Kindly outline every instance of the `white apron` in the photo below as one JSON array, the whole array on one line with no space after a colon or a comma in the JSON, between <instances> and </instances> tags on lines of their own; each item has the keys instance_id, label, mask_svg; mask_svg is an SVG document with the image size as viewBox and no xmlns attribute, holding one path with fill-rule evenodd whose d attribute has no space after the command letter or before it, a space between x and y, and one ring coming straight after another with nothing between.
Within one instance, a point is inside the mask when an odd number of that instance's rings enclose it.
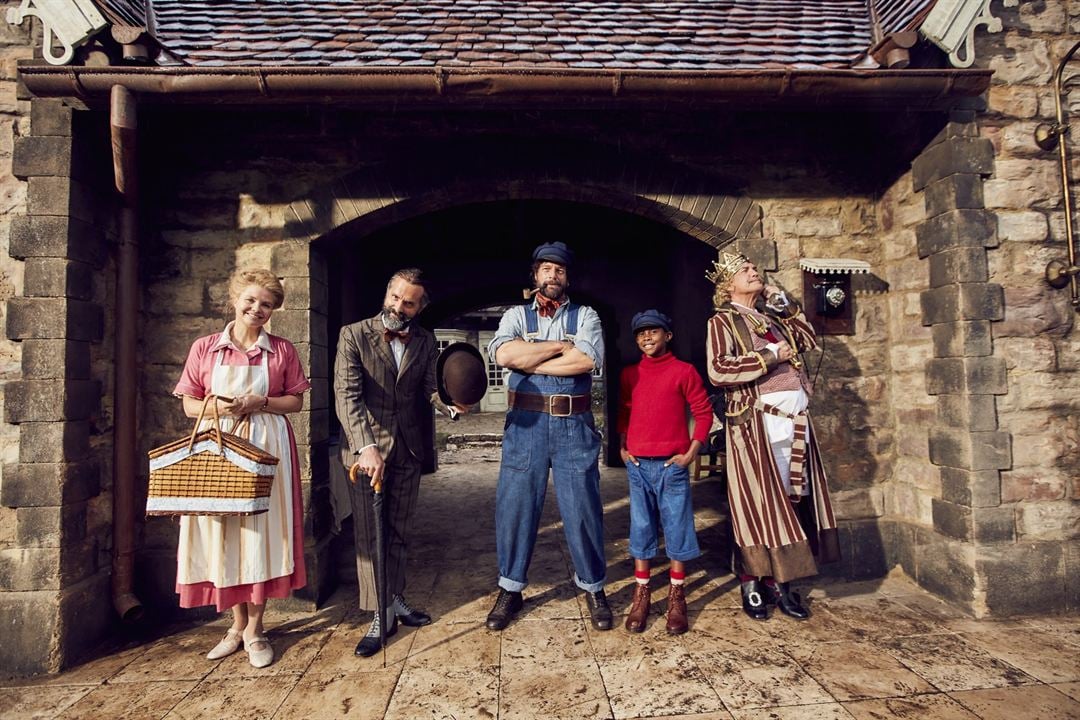
<instances>
[{"instance_id":1,"label":"white apron","mask_svg":"<svg viewBox=\"0 0 1080 720\"><path fill-rule=\"evenodd\" d=\"M182 584L209 582L219 588L263 582L279 577L291 575L294 569L293 554L292 462L287 421L283 416L270 413L252 413L250 442L280 458L272 485L269 512L251 516L181 516L178 552L178 582ZM267 395L269 390L268 351L263 348L259 366L222 364L226 348L222 348L215 360L209 392L216 395L237 396L246 394ZM222 430L228 431L236 424L236 417L221 419ZM199 430L205 429L212 421L204 421Z\"/></svg>"},{"instance_id":2,"label":"white apron","mask_svg":"<svg viewBox=\"0 0 1080 720\"><path fill-rule=\"evenodd\" d=\"M792 445L795 437L795 426L793 420L763 412L762 417L774 459L788 495L792 495L791 470ZM771 392L761 395L761 401L792 415L804 412L808 408L809 397L803 389ZM803 483L801 494L805 496L809 494L809 483ZM808 478L810 470L808 466L804 469Z\"/></svg>"}]
</instances>

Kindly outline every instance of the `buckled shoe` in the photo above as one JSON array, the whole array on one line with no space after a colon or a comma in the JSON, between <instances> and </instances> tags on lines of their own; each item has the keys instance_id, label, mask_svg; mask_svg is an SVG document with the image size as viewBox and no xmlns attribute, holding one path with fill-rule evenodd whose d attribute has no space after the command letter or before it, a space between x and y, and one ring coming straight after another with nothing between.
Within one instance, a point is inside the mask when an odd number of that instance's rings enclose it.
<instances>
[{"instance_id":1,"label":"buckled shoe","mask_svg":"<svg viewBox=\"0 0 1080 720\"><path fill-rule=\"evenodd\" d=\"M766 601L765 590L762 584L758 579L746 581L741 583L742 604L744 612L751 618L757 620L766 620L768 616Z\"/></svg>"},{"instance_id":2,"label":"buckled shoe","mask_svg":"<svg viewBox=\"0 0 1080 720\"><path fill-rule=\"evenodd\" d=\"M797 620L805 620L809 618L809 611L802 603L801 595L790 588L790 583L784 582L768 588L769 597L768 602L775 604L782 613Z\"/></svg>"}]
</instances>

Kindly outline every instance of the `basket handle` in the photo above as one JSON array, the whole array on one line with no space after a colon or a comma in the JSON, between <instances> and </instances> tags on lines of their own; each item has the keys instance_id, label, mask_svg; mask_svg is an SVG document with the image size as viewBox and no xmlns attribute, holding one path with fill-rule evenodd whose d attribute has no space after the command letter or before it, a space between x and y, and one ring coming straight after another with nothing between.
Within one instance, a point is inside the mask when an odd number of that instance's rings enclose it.
<instances>
[{"instance_id":1,"label":"basket handle","mask_svg":"<svg viewBox=\"0 0 1080 720\"><path fill-rule=\"evenodd\" d=\"M242 416L230 432L234 435L250 441L251 437L251 413ZM246 435L244 434L246 430Z\"/></svg>"},{"instance_id":2,"label":"basket handle","mask_svg":"<svg viewBox=\"0 0 1080 720\"><path fill-rule=\"evenodd\" d=\"M220 397L213 394L208 394L204 399L200 412L196 420L189 440L188 451L192 452L199 427L204 418L208 404L213 400L215 401L212 406L213 416L213 428L216 433L217 441L219 448L219 454L224 454L224 448L221 434L220 421L216 400Z\"/></svg>"}]
</instances>

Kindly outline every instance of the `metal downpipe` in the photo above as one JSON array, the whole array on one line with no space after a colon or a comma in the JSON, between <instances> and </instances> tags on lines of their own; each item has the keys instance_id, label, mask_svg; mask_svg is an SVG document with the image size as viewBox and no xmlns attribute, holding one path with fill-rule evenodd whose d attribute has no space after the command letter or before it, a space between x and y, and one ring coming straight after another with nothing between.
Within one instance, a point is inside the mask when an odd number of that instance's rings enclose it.
<instances>
[{"instance_id":1,"label":"metal downpipe","mask_svg":"<svg viewBox=\"0 0 1080 720\"><path fill-rule=\"evenodd\" d=\"M115 610L124 621L135 621L141 618L144 608L134 593L134 555L136 424L136 344L138 297L138 200L136 166L136 106L134 94L123 86L113 85L110 95L110 124L115 184L122 201L116 267L114 392L113 493L113 542L112 597Z\"/></svg>"}]
</instances>

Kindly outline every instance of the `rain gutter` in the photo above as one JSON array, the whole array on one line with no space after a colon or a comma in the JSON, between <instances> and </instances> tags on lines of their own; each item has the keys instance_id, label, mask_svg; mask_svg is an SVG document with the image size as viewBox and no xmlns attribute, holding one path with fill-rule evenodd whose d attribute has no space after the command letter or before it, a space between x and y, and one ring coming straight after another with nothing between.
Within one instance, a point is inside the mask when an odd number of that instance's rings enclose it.
<instances>
[{"instance_id":1,"label":"rain gutter","mask_svg":"<svg viewBox=\"0 0 1080 720\"><path fill-rule=\"evenodd\" d=\"M557 102L572 99L635 101L675 99L721 102L788 103L803 106L819 106L852 104L936 108L951 105L959 98L978 96L988 89L992 71L972 69L914 69L894 70L834 69L678 70L497 68L471 67L386 68L382 67L83 67L24 65L20 67L21 80L33 96L78 98L90 104L106 100L113 86L120 85L137 94L142 102L210 104L370 102L385 99L428 101L487 101L502 99Z\"/></svg>"},{"instance_id":2,"label":"rain gutter","mask_svg":"<svg viewBox=\"0 0 1080 720\"><path fill-rule=\"evenodd\" d=\"M137 370L136 355L138 299L138 232L137 109L134 94L118 84L110 92L110 120L115 186L121 201L116 272L114 389L113 494L113 552L112 597L115 610L124 621L137 621L143 613L142 603L134 593L134 546L136 451L136 386Z\"/></svg>"}]
</instances>

